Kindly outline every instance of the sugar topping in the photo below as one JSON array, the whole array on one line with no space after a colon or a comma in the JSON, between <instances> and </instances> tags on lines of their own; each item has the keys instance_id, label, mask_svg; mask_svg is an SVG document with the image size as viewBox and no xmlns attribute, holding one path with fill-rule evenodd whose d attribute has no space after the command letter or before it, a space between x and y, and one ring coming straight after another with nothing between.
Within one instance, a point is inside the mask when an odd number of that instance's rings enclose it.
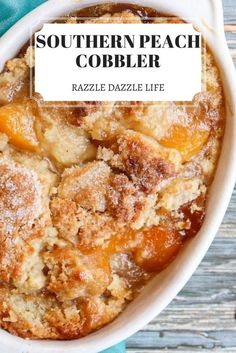
<instances>
[{"instance_id":1,"label":"sugar topping","mask_svg":"<svg viewBox=\"0 0 236 353\"><path fill-rule=\"evenodd\" d=\"M16 166L14 163L0 159L0 222L4 225L5 231L11 233L16 228L18 228L24 225L32 226L35 219L39 216L42 211L41 198L41 187L36 174L32 171L23 167Z\"/></svg>"}]
</instances>

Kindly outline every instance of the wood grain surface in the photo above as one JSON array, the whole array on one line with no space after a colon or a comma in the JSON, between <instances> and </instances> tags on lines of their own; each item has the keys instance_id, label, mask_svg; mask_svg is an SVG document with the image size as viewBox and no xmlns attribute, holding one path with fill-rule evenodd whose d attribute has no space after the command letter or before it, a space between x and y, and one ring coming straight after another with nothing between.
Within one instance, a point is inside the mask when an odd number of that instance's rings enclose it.
<instances>
[{"instance_id":1,"label":"wood grain surface","mask_svg":"<svg viewBox=\"0 0 236 353\"><path fill-rule=\"evenodd\" d=\"M161 314L142 330L127 340L127 353L152 353L156 352L185 353L221 353L225 352L232 353L236 352L236 187L223 222L215 240L200 266L186 286L173 301ZM224 4L225 26L225 31L228 44L236 67L236 0L223 0Z\"/></svg>"}]
</instances>

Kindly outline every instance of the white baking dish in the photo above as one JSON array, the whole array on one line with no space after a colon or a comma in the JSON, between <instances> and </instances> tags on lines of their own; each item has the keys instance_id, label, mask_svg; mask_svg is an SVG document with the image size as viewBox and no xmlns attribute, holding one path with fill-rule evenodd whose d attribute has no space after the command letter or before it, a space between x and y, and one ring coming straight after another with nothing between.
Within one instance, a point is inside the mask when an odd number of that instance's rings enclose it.
<instances>
[{"instance_id":1,"label":"white baking dish","mask_svg":"<svg viewBox=\"0 0 236 353\"><path fill-rule=\"evenodd\" d=\"M0 329L0 353L94 353L102 350L125 339L140 329L163 310L183 287L196 269L211 244L223 218L228 205L235 182L236 172L236 77L234 67L227 46L224 35L222 5L220 0L183 0L179 1L167 0L119 0L118 2L130 2L152 7L162 12L178 15L183 18L190 19L202 32L213 52L220 68L224 86L227 110L227 121L223 147L216 175L211 189L206 218L201 230L195 238L188 242L184 249L167 269L152 280L141 293L114 322L100 330L84 338L70 341L30 341L15 337ZM6 60L14 57L22 46L29 38L30 34L42 25L43 19L60 15L91 5L101 2L88 0L50 0L26 16L8 31L0 40L0 71Z\"/></svg>"}]
</instances>

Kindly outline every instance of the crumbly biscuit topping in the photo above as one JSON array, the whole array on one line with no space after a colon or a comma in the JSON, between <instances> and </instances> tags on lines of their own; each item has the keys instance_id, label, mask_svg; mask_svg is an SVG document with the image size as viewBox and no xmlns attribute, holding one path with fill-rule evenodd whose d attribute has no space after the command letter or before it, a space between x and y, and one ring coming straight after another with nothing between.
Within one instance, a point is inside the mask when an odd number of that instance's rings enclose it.
<instances>
[{"instance_id":1,"label":"crumbly biscuit topping","mask_svg":"<svg viewBox=\"0 0 236 353\"><path fill-rule=\"evenodd\" d=\"M37 219L42 211L41 198L41 187L39 182L35 173L23 167L18 167L11 163L6 163L0 160L0 220L5 226L4 232L9 233L13 231L14 226L19 227L26 225L32 225L35 219Z\"/></svg>"}]
</instances>

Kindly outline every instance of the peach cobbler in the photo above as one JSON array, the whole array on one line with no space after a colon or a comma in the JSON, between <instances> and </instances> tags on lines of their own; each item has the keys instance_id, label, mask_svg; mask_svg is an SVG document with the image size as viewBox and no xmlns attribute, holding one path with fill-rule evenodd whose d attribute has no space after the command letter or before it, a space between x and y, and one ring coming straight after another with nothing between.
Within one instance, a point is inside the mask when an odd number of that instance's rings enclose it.
<instances>
[{"instance_id":1,"label":"peach cobbler","mask_svg":"<svg viewBox=\"0 0 236 353\"><path fill-rule=\"evenodd\" d=\"M189 238L193 237L200 229L204 219L206 199L214 174L221 146L225 118L222 85L218 69L209 48L203 55L206 60L206 73L203 77L203 90L193 98L191 105L184 102L132 102L131 106L123 102L84 102L67 107L62 101L59 106L43 104L38 94L34 93L36 99L30 98L29 91L30 72L33 68L33 46L25 46L17 57L9 60L0 76L0 316L1 327L16 335L29 338L72 339L86 335L112 321L140 291L148 280L168 266ZM176 22L176 18L165 18L153 10L126 4L108 4L90 7L68 17L67 23L76 23L76 17L86 17L86 22Z\"/></svg>"}]
</instances>

